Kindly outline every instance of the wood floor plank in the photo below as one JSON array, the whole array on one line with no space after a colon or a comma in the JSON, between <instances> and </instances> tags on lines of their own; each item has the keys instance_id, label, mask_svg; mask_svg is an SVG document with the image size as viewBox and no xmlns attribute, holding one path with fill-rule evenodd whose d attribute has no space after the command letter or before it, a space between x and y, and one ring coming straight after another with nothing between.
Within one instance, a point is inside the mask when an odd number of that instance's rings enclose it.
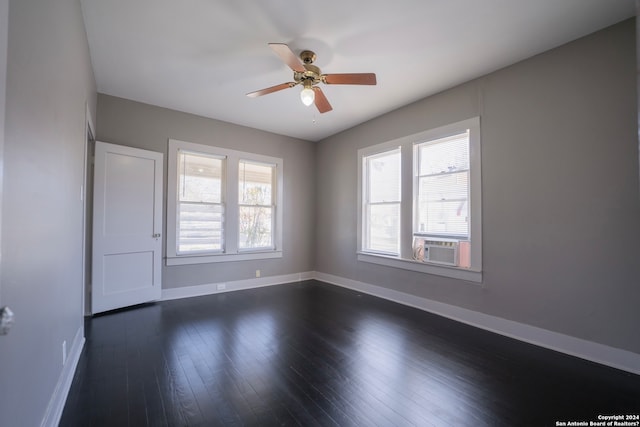
<instances>
[{"instance_id":1,"label":"wood floor plank","mask_svg":"<svg viewBox=\"0 0 640 427\"><path fill-rule=\"evenodd\" d=\"M59 426L301 426L552 426L558 421L596 421L600 414L640 414L640 377L510 339L405 306L312 280L298 283L143 305L86 319L86 341Z\"/></svg>"}]
</instances>

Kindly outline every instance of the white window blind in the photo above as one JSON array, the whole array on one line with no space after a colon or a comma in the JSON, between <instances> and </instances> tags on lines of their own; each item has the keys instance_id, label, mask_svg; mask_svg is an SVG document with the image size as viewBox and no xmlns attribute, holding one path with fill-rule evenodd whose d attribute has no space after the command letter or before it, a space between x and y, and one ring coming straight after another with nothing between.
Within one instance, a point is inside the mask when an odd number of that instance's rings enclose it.
<instances>
[{"instance_id":1,"label":"white window blind","mask_svg":"<svg viewBox=\"0 0 640 427\"><path fill-rule=\"evenodd\" d=\"M366 184L364 202L364 214L365 220L363 249L369 251L393 254L398 255L400 250L401 165L400 148L385 152L363 157L363 165L364 177Z\"/></svg>"},{"instance_id":2,"label":"white window blind","mask_svg":"<svg viewBox=\"0 0 640 427\"><path fill-rule=\"evenodd\" d=\"M178 183L177 226L177 252L181 254L185 253L223 251L224 206L222 193L224 158L187 152L180 150L178 154L178 171L179 179Z\"/></svg>"},{"instance_id":3,"label":"white window blind","mask_svg":"<svg viewBox=\"0 0 640 427\"><path fill-rule=\"evenodd\" d=\"M469 131L463 133L422 143L417 145L418 156L417 179L418 192L417 197L417 226L414 232L432 235L449 236L467 239L469 235Z\"/></svg>"}]
</instances>

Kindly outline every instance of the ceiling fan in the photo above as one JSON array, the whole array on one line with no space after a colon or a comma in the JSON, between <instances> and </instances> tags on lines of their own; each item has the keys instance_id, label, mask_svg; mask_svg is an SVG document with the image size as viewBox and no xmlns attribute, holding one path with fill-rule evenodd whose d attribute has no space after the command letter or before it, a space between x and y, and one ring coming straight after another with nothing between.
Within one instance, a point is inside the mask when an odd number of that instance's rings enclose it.
<instances>
[{"instance_id":1,"label":"ceiling fan","mask_svg":"<svg viewBox=\"0 0 640 427\"><path fill-rule=\"evenodd\" d=\"M296 86L302 84L304 88L301 92L301 100L306 106L310 106L313 102L321 114L332 110L331 106L320 87L316 86L320 83L330 84L376 85L376 75L372 73L322 74L320 69L316 66L312 65L316 58L316 54L308 49L301 52L299 58L293 52L286 44L278 43L268 43L269 47L294 71L293 77L294 81L281 84L260 90L248 93L246 95L253 98Z\"/></svg>"}]
</instances>

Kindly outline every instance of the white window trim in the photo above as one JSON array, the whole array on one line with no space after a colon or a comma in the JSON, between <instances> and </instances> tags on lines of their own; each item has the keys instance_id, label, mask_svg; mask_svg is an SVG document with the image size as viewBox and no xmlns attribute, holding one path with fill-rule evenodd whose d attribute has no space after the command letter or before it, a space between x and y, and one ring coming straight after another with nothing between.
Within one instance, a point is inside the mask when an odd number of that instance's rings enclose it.
<instances>
[{"instance_id":1,"label":"white window trim","mask_svg":"<svg viewBox=\"0 0 640 427\"><path fill-rule=\"evenodd\" d=\"M468 119L358 150L358 196L357 259L360 261L453 278L478 283L482 283L482 248L481 163L480 117ZM470 199L471 219L470 223L471 255L471 268L462 268L445 266L416 261L412 257L412 248L414 217L414 182L415 178L414 146L423 142L446 137L465 131L470 128ZM401 228L400 257L385 255L364 251L362 247L364 230L363 209L363 157L368 156L397 148L401 148L402 176Z\"/></svg>"},{"instance_id":2,"label":"white window trim","mask_svg":"<svg viewBox=\"0 0 640 427\"><path fill-rule=\"evenodd\" d=\"M167 199L167 230L166 265L180 265L278 258L283 257L282 244L283 216L283 160L279 158L177 140L169 139ZM177 254L176 248L177 238L177 190L178 174L177 155L179 150L216 156L225 156L226 162L223 193L225 204L224 252L215 253L183 254ZM276 172L275 183L275 225L273 240L274 248L247 249L239 249L238 244L239 235L238 212L238 164L240 160L252 161L275 165Z\"/></svg>"}]
</instances>

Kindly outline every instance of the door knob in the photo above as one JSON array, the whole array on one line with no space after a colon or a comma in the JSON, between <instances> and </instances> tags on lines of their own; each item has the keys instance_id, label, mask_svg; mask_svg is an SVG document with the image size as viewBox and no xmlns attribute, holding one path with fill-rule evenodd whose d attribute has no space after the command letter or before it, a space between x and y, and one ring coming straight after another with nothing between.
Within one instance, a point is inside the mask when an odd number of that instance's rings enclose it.
<instances>
[{"instance_id":1,"label":"door knob","mask_svg":"<svg viewBox=\"0 0 640 427\"><path fill-rule=\"evenodd\" d=\"M157 238L161 237L161 234L159 233L154 234L152 236L153 238Z\"/></svg>"}]
</instances>

